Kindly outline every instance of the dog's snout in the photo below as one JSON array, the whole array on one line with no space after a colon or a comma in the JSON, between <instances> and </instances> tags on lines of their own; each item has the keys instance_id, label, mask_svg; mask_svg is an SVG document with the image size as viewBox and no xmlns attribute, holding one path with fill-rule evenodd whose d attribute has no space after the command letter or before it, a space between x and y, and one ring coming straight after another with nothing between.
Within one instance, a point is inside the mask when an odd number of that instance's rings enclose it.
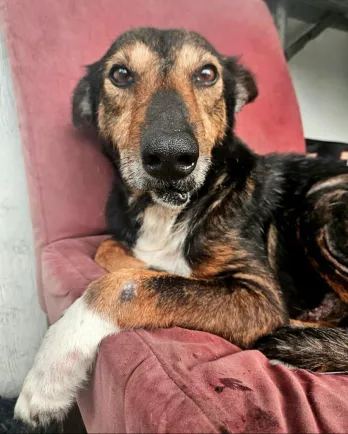
<instances>
[{"instance_id":1,"label":"dog's snout","mask_svg":"<svg viewBox=\"0 0 348 434\"><path fill-rule=\"evenodd\" d=\"M199 154L199 149L196 140L188 133L181 132L174 134L157 134L153 137L147 139L142 148L142 159L144 168L151 176L162 179L169 180L176 180L181 179L189 175L194 170Z\"/></svg>"}]
</instances>

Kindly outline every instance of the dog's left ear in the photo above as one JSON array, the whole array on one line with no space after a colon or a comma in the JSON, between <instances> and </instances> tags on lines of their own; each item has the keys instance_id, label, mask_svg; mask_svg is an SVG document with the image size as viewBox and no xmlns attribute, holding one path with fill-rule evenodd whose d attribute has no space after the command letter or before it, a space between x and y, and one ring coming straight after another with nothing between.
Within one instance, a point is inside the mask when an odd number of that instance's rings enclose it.
<instances>
[{"instance_id":1,"label":"dog's left ear","mask_svg":"<svg viewBox=\"0 0 348 434\"><path fill-rule=\"evenodd\" d=\"M254 76L251 71L250 71L239 63L236 57L227 57L223 59L225 74L226 87L233 87L235 103L234 111L237 113L247 104L254 101L258 95L258 90L256 82Z\"/></svg>"}]
</instances>

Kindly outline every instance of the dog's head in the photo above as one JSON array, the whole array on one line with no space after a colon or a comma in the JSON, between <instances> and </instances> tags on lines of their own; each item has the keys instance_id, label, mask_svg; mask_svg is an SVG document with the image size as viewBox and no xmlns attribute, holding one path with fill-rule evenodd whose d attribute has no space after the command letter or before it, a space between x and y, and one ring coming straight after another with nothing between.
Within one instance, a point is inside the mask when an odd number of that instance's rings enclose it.
<instances>
[{"instance_id":1,"label":"dog's head","mask_svg":"<svg viewBox=\"0 0 348 434\"><path fill-rule=\"evenodd\" d=\"M252 74L238 63L235 58L220 55L200 34L183 30L162 30L151 28L139 28L125 33L116 40L101 60L89 66L86 74L77 85L73 97L73 122L75 126L92 125L113 149L118 156L120 169L123 178L131 190L150 192L155 201L168 206L182 206L189 200L190 194L202 185L211 162L213 148L221 144L234 122L234 113L257 97L257 89Z\"/></svg>"}]
</instances>

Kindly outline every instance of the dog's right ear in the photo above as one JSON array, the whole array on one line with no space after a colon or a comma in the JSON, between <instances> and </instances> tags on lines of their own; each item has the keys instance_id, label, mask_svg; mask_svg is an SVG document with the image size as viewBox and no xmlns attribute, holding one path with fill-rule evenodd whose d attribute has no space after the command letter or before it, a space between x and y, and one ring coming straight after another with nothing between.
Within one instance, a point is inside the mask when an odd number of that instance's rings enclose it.
<instances>
[{"instance_id":1,"label":"dog's right ear","mask_svg":"<svg viewBox=\"0 0 348 434\"><path fill-rule=\"evenodd\" d=\"M87 67L87 73L78 83L74 90L72 98L72 120L73 124L76 128L80 128L94 126L96 121L96 102L98 90L98 84L99 62L97 62Z\"/></svg>"},{"instance_id":2,"label":"dog's right ear","mask_svg":"<svg viewBox=\"0 0 348 434\"><path fill-rule=\"evenodd\" d=\"M72 102L72 119L73 125L77 128L81 128L87 126L91 126L93 122L93 109L92 92L91 85L88 79L88 76L81 79L77 85L73 93Z\"/></svg>"}]
</instances>

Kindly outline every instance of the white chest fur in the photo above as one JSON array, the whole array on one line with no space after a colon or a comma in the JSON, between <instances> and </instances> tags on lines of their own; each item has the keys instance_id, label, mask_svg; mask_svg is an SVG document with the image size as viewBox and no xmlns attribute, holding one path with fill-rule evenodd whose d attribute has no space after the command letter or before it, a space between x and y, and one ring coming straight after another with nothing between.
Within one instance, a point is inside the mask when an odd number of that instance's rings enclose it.
<instances>
[{"instance_id":1,"label":"white chest fur","mask_svg":"<svg viewBox=\"0 0 348 434\"><path fill-rule=\"evenodd\" d=\"M175 222L177 215L177 211L169 209L159 205L153 205L145 210L143 222L136 245L133 249L134 256L148 264L149 266L175 274L187 277L191 275L191 270L184 257L183 252L183 247L187 232L187 222L175 226Z\"/></svg>"}]
</instances>

